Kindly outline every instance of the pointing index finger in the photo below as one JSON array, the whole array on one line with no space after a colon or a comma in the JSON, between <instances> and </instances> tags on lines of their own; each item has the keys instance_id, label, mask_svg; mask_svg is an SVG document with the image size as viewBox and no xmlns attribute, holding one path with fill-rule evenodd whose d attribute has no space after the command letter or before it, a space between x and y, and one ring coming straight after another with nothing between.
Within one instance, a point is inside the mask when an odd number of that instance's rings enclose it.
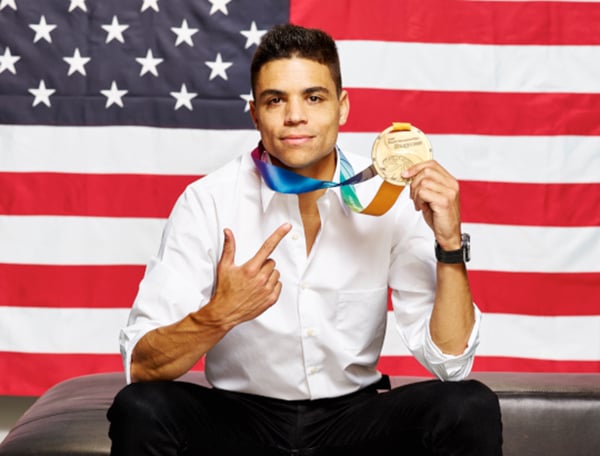
<instances>
[{"instance_id":1,"label":"pointing index finger","mask_svg":"<svg viewBox=\"0 0 600 456\"><path fill-rule=\"evenodd\" d=\"M277 228L265 241L257 252L255 256L253 257L253 261L257 261L260 264L264 263L267 259L272 253L278 245L283 238L288 234L292 227L290 223L285 223Z\"/></svg>"}]
</instances>

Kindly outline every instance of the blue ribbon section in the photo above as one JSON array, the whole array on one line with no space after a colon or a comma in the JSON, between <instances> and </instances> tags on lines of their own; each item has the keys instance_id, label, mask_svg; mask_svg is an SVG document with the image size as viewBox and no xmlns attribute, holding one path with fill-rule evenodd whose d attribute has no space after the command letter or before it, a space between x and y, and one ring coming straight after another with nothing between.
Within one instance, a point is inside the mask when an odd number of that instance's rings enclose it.
<instances>
[{"instance_id":1,"label":"blue ribbon section","mask_svg":"<svg viewBox=\"0 0 600 456\"><path fill-rule=\"evenodd\" d=\"M336 146L336 150L340 157L341 169L341 182L325 181L303 176L283 168L278 167L262 160L264 149L260 145L252 151L252 157L259 171L268 187L277 192L298 194L326 188L330 188L340 186L347 186L365 181L375 176L376 172L372 166L351 177L347 177L354 173L352 166L342 152L340 148Z\"/></svg>"}]
</instances>

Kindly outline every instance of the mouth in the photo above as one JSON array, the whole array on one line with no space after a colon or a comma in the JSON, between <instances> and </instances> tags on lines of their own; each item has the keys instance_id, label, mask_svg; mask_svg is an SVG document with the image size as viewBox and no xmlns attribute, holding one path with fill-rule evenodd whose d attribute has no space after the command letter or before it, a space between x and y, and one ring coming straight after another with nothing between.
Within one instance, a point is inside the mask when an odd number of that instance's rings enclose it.
<instances>
[{"instance_id":1,"label":"mouth","mask_svg":"<svg viewBox=\"0 0 600 456\"><path fill-rule=\"evenodd\" d=\"M283 143L290 145L301 145L306 143L314 137L310 135L301 135L297 134L295 135L290 135L284 136L280 138Z\"/></svg>"}]
</instances>

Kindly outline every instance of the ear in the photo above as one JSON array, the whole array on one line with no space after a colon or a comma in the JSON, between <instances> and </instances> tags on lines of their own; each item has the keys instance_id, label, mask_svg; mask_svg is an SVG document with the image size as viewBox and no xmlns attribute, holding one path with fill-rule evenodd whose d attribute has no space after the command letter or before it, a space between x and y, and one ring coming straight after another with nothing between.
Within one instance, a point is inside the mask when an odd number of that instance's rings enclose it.
<instances>
[{"instance_id":1,"label":"ear","mask_svg":"<svg viewBox=\"0 0 600 456\"><path fill-rule=\"evenodd\" d=\"M343 90L340 95L339 101L340 103L340 109L339 124L340 126L345 124L347 120L349 114L350 106L349 95L347 91Z\"/></svg>"},{"instance_id":2,"label":"ear","mask_svg":"<svg viewBox=\"0 0 600 456\"><path fill-rule=\"evenodd\" d=\"M260 128L259 127L258 119L256 111L256 108L254 100L250 100L249 103L250 113L251 117L256 129Z\"/></svg>"}]
</instances>

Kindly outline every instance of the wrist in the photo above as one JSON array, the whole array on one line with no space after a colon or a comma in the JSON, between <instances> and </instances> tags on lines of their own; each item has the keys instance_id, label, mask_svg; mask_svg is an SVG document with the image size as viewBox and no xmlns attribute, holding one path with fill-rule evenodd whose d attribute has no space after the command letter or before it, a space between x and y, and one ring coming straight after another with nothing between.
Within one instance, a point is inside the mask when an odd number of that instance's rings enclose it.
<instances>
[{"instance_id":1,"label":"wrist","mask_svg":"<svg viewBox=\"0 0 600 456\"><path fill-rule=\"evenodd\" d=\"M436 240L435 244L435 252L438 262L451 264L462 263L467 263L470 259L470 235L464 232L461 236L461 240L460 244L444 244L444 246L440 245Z\"/></svg>"}]
</instances>

